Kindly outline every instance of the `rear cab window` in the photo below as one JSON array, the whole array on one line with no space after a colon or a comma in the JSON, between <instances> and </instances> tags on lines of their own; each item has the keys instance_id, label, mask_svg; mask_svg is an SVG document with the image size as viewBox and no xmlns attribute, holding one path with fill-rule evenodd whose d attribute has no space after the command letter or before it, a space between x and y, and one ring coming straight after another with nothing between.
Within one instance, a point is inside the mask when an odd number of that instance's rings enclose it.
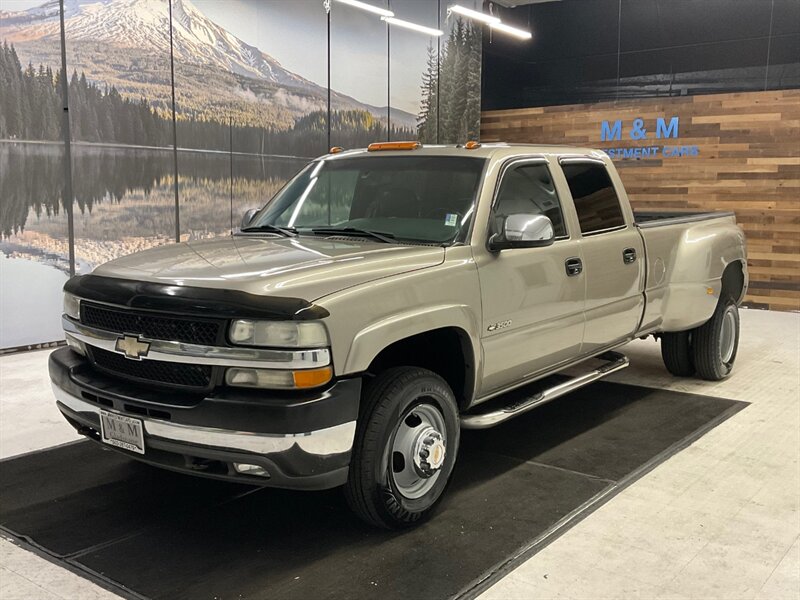
<instances>
[{"instance_id":1,"label":"rear cab window","mask_svg":"<svg viewBox=\"0 0 800 600\"><path fill-rule=\"evenodd\" d=\"M619 198L606 168L602 163L574 161L568 161L561 164L572 197L579 221L582 235L598 234L623 228L626 226Z\"/></svg>"}]
</instances>

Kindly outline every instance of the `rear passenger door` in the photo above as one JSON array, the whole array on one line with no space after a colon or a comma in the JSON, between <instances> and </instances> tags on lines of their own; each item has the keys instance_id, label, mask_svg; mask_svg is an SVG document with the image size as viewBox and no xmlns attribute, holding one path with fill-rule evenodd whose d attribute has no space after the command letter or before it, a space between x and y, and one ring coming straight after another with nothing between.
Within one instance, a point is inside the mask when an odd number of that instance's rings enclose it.
<instances>
[{"instance_id":1,"label":"rear passenger door","mask_svg":"<svg viewBox=\"0 0 800 600\"><path fill-rule=\"evenodd\" d=\"M644 250L642 237L633 224L630 214L627 219L615 186L603 161L589 158L565 158L560 161L579 221L586 291L583 353L590 353L632 336L638 328L644 306L643 288L644 282Z\"/></svg>"}]
</instances>

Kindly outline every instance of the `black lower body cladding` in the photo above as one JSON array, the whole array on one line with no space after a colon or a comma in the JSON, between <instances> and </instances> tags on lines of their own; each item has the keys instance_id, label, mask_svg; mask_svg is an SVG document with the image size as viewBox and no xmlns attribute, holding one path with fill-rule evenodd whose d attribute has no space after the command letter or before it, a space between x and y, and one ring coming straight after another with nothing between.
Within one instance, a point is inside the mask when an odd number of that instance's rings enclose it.
<instances>
[{"instance_id":1,"label":"black lower body cladding","mask_svg":"<svg viewBox=\"0 0 800 600\"><path fill-rule=\"evenodd\" d=\"M49 362L50 375L61 412L79 432L96 441L100 440L100 413L106 411L125 415L143 421L145 453L141 454L103 445L137 459L177 471L268 486L298 489L325 489L345 484L361 394L361 378L337 380L326 388L299 393L278 393L220 388L206 394L176 393L131 384L94 370L86 359L67 347L52 352ZM259 465L268 475L259 477L238 472L233 464Z\"/></svg>"}]
</instances>

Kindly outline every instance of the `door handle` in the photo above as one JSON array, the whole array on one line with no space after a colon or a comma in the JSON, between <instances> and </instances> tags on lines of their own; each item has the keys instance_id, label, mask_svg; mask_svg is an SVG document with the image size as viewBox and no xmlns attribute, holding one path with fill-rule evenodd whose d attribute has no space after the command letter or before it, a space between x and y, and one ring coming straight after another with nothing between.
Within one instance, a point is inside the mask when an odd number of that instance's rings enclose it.
<instances>
[{"instance_id":1,"label":"door handle","mask_svg":"<svg viewBox=\"0 0 800 600\"><path fill-rule=\"evenodd\" d=\"M580 258L570 258L565 261L565 266L566 272L568 276L575 276L579 275L582 271L583 266Z\"/></svg>"},{"instance_id":2,"label":"door handle","mask_svg":"<svg viewBox=\"0 0 800 600\"><path fill-rule=\"evenodd\" d=\"M637 257L637 251L633 248L627 248L622 251L623 260L624 264L630 264L636 261Z\"/></svg>"}]
</instances>

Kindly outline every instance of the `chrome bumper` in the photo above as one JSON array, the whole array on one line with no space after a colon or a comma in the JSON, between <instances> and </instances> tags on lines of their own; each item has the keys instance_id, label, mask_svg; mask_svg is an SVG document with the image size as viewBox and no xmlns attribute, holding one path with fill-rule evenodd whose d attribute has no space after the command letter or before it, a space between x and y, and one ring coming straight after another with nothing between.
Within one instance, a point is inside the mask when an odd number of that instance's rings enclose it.
<instances>
[{"instance_id":1,"label":"chrome bumper","mask_svg":"<svg viewBox=\"0 0 800 600\"><path fill-rule=\"evenodd\" d=\"M305 433L283 434L266 434L178 424L149 418L138 414L129 414L118 411L110 411L141 420L146 434L160 439L203 447L264 455L287 452L296 447L305 453L319 457L324 457L351 451L356 429L356 420L331 427ZM72 395L53 383L52 388L58 403L78 414L91 414L99 418L101 407Z\"/></svg>"}]
</instances>

